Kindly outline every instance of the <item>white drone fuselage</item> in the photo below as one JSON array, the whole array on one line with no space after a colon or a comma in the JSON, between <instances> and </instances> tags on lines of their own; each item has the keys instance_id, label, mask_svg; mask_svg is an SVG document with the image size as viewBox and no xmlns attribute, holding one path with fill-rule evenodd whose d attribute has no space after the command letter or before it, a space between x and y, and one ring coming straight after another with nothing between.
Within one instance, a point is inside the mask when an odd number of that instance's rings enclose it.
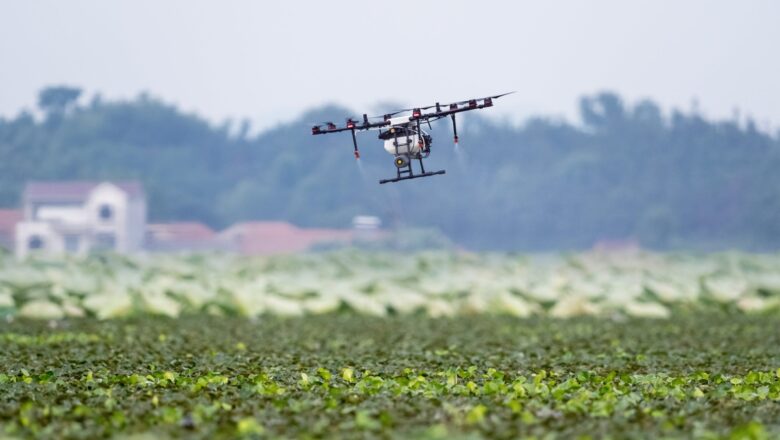
<instances>
[{"instance_id":1,"label":"white drone fuselage","mask_svg":"<svg viewBox=\"0 0 780 440\"><path fill-rule=\"evenodd\" d=\"M415 156L421 152L420 135L410 122L410 116L404 116L390 119L390 128L385 132L384 136L391 136L384 140L384 149L390 154L395 156L402 155Z\"/></svg>"},{"instance_id":2,"label":"white drone fuselage","mask_svg":"<svg viewBox=\"0 0 780 440\"><path fill-rule=\"evenodd\" d=\"M407 136L399 137L395 141L395 139L384 140L384 149L389 153L395 156L398 155L415 155L420 152L419 141L419 136L415 134Z\"/></svg>"}]
</instances>

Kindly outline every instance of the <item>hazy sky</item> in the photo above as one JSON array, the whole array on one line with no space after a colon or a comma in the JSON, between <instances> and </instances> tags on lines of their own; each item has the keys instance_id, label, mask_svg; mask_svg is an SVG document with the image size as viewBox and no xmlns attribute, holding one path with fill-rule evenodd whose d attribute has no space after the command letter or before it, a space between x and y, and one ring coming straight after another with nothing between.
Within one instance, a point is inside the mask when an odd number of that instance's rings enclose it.
<instances>
[{"instance_id":1,"label":"hazy sky","mask_svg":"<svg viewBox=\"0 0 780 440\"><path fill-rule=\"evenodd\" d=\"M44 85L65 83L84 87L88 98L97 91L107 98L132 97L145 90L188 111L195 111L217 122L227 118L249 117L257 128L288 120L311 107L331 101L368 113L380 101L424 104L518 90L494 109L495 116L517 120L536 112L576 120L576 99L583 94L606 89L617 91L631 101L650 96L667 110L673 107L689 110L695 98L705 116L727 118L739 107L743 116L752 115L762 127L780 127L780 1L762 0L630 1L626 0L538 1L276 1L46 0L24 1L0 0L0 115L8 116L35 105L35 93Z\"/></svg>"}]
</instances>

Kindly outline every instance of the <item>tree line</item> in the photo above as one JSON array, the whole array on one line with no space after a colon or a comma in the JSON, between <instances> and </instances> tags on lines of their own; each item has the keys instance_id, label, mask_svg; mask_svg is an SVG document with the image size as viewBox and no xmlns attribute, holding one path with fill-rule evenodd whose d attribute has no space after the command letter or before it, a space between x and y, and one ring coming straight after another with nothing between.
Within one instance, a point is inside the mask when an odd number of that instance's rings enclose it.
<instances>
[{"instance_id":1,"label":"tree line","mask_svg":"<svg viewBox=\"0 0 780 440\"><path fill-rule=\"evenodd\" d=\"M387 227L436 228L466 248L506 250L582 249L605 240L634 240L652 249L725 249L774 250L780 246L780 137L758 130L753 122L711 121L694 112L664 112L650 99L628 104L615 93L606 92L580 98L580 125L545 117L530 118L520 125L493 121L476 115L463 116L460 150L452 148L450 128L445 122L433 127L433 153L425 167L448 170L444 176L379 186L378 179L394 175L394 165L373 134L360 134L362 158L360 167L352 157L349 135L310 136L311 121L340 120L354 111L329 105L306 112L296 120L250 136L249 125L215 124L143 93L132 100L105 101L99 95L81 104L79 88L47 87L37 96L41 117L25 112L0 120L0 207L18 207L24 183L29 180L94 179L139 179L146 188L151 221L198 220L218 229L241 220L286 220L302 226L348 227L353 216L363 214L380 216Z\"/></svg>"}]
</instances>

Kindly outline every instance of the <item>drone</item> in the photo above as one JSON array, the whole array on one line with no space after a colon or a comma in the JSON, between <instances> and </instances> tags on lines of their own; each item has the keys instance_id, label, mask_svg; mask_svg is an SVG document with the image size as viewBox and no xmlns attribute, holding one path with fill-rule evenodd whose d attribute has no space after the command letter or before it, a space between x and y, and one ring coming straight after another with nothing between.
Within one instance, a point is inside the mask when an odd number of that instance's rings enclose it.
<instances>
[{"instance_id":1,"label":"drone","mask_svg":"<svg viewBox=\"0 0 780 440\"><path fill-rule=\"evenodd\" d=\"M451 117L455 146L459 141L456 120L456 114L468 111L492 107L494 100L515 92L510 92L498 95L446 104L436 103L432 105L395 111L382 116L370 118L363 113L362 122L352 117L346 119L346 126L338 126L332 122L325 122L311 127L312 135L330 134L348 131L351 132L355 158L360 159L356 133L362 131L379 130L378 138L384 141L384 149L394 156L394 163L397 173L397 177L380 180L380 184L445 174L445 170L426 172L422 161L429 156L431 151L432 137L420 127L425 123L431 130L431 122ZM420 171L415 173L412 165L415 160L419 162ZM382 119L374 123L369 119ZM410 111L411 115L401 115Z\"/></svg>"}]
</instances>

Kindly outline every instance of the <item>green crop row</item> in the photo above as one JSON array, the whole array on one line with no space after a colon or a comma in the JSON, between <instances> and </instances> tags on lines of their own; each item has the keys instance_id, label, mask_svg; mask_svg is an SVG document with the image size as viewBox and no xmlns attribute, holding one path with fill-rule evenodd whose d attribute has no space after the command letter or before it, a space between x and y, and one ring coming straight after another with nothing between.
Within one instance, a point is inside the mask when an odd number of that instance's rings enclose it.
<instances>
[{"instance_id":1,"label":"green crop row","mask_svg":"<svg viewBox=\"0 0 780 440\"><path fill-rule=\"evenodd\" d=\"M228 319L211 316L98 321L86 319L61 321L55 328L43 321L16 321L0 325L0 433L11 437L82 438L122 436L218 438L252 437L283 438L524 438L773 438L780 435L780 336L776 318L722 315L690 315L668 320L612 320L585 318L568 320L465 317L437 320L416 315L382 318L338 314L297 318Z\"/></svg>"},{"instance_id":2,"label":"green crop row","mask_svg":"<svg viewBox=\"0 0 780 440\"><path fill-rule=\"evenodd\" d=\"M519 423L528 429L552 419L611 418L631 423L663 421L668 428L687 426L686 418L715 406L740 407L739 401L753 402L772 401L780 404L780 372L750 372L742 377L699 372L684 376L611 372L603 375L589 371L561 373L543 370L530 375L509 375L495 369L480 371L474 366L436 371L416 371L408 368L400 375L389 376L349 367L333 372L323 368L308 372L282 371L231 375L215 372L199 376L187 372L161 371L151 374L88 373L82 377L58 377L50 371L36 374L25 370L10 374L0 374L0 384L8 394L41 396L20 401L17 407L4 415L12 422L5 427L10 434L28 429L34 434L43 433L45 424L56 420L68 432L76 433L87 420L106 430L125 428L130 423L128 416L142 420L146 427L157 426L192 429L209 424L218 424L223 434L264 431L264 419L275 417L294 417L300 414L331 414L342 422L351 418L358 430L378 431L396 426L399 415L390 408L375 407L377 403L396 402L403 406L438 407L449 423L460 428L490 429L493 423ZM68 396L51 402L44 398L52 392Z\"/></svg>"}]
</instances>

